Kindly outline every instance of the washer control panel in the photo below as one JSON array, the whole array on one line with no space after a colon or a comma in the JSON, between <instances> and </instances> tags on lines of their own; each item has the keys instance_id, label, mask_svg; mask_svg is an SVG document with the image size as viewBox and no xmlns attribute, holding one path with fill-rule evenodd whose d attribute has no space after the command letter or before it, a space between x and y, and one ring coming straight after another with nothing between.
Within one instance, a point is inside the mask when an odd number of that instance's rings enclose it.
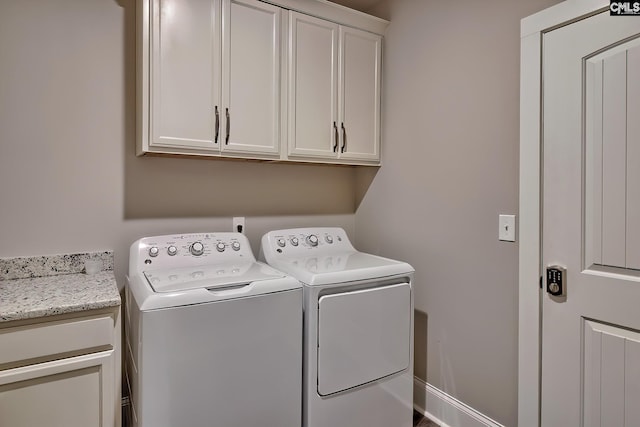
<instances>
[{"instance_id":1,"label":"washer control panel","mask_svg":"<svg viewBox=\"0 0 640 427\"><path fill-rule=\"evenodd\" d=\"M218 233L198 233L167 235L143 238L134 243L137 247L137 251L131 251L130 268L135 265L139 271L161 268L186 267L195 265L224 263L242 260L249 261L254 261L255 259L246 236L240 233L230 232L222 232Z\"/></svg>"},{"instance_id":2,"label":"washer control panel","mask_svg":"<svg viewBox=\"0 0 640 427\"><path fill-rule=\"evenodd\" d=\"M332 227L317 227L313 228L302 228L282 230L274 230L264 235L262 239L262 250L265 254L269 253L275 256L280 255L291 257L299 257L311 255L313 253L335 253L353 251L354 249L349 240L346 233L342 228Z\"/></svg>"}]
</instances>

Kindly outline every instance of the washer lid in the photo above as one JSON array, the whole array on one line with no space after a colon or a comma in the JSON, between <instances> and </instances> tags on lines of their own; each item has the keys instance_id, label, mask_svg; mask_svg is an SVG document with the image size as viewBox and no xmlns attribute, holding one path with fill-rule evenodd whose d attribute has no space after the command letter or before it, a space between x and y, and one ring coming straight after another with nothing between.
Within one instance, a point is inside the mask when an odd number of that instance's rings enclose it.
<instances>
[{"instance_id":1,"label":"washer lid","mask_svg":"<svg viewBox=\"0 0 640 427\"><path fill-rule=\"evenodd\" d=\"M409 264L357 251L348 251L346 252L326 253L313 256L294 258L280 255L270 262L271 265L280 270L295 277L304 283L313 286L374 279L404 274L410 274L415 271Z\"/></svg>"},{"instance_id":2,"label":"washer lid","mask_svg":"<svg viewBox=\"0 0 640 427\"><path fill-rule=\"evenodd\" d=\"M161 270L145 271L144 274L149 284L156 293L165 293L195 289L222 290L222 288L231 288L248 284L257 281L286 277L284 274L262 263L251 261L244 261L209 265Z\"/></svg>"}]
</instances>

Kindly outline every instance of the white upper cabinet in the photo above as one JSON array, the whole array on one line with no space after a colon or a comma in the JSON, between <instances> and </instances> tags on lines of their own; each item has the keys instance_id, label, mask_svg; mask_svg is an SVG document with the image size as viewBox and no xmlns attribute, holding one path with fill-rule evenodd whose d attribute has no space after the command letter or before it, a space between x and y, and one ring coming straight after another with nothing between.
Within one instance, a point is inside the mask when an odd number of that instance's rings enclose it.
<instances>
[{"instance_id":1,"label":"white upper cabinet","mask_svg":"<svg viewBox=\"0 0 640 427\"><path fill-rule=\"evenodd\" d=\"M149 94L150 132L147 150L153 151L178 151L182 149L195 149L211 151L219 151L219 139L216 141L215 110L220 108L220 38L220 0L212 0L183 2L171 0L152 0L150 4L150 90Z\"/></svg>"},{"instance_id":2,"label":"white upper cabinet","mask_svg":"<svg viewBox=\"0 0 640 427\"><path fill-rule=\"evenodd\" d=\"M340 158L344 160L380 162L380 115L381 37L361 30L340 26L340 42L339 113L341 132Z\"/></svg>"},{"instance_id":3,"label":"white upper cabinet","mask_svg":"<svg viewBox=\"0 0 640 427\"><path fill-rule=\"evenodd\" d=\"M289 63L289 157L320 161L330 161L353 164L377 164L380 159L380 83L381 61L381 36L337 24L295 12L290 12L289 45L291 49Z\"/></svg>"},{"instance_id":4,"label":"white upper cabinet","mask_svg":"<svg viewBox=\"0 0 640 427\"><path fill-rule=\"evenodd\" d=\"M289 156L325 158L337 158L339 141L338 96L338 48L339 26L331 22L294 12L290 12L290 20L289 101Z\"/></svg>"},{"instance_id":5,"label":"white upper cabinet","mask_svg":"<svg viewBox=\"0 0 640 427\"><path fill-rule=\"evenodd\" d=\"M142 115L147 111L150 131L147 136L142 125L142 152L235 156L246 157L278 157L280 149L280 24L281 8L254 0L151 0L149 4L149 70L142 78L142 103L147 101L144 91L148 86L148 108L142 107ZM150 81L143 80L146 75L150 76Z\"/></svg>"},{"instance_id":6,"label":"white upper cabinet","mask_svg":"<svg viewBox=\"0 0 640 427\"><path fill-rule=\"evenodd\" d=\"M223 152L252 155L260 153L278 157L280 149L280 47L281 43L280 30L281 8L254 0L233 0L223 3L223 92L224 119L220 127L223 131L221 144Z\"/></svg>"},{"instance_id":7,"label":"white upper cabinet","mask_svg":"<svg viewBox=\"0 0 640 427\"><path fill-rule=\"evenodd\" d=\"M137 66L138 102L138 155L149 153L371 165L378 165L380 160L381 35L388 22L321 1L305 0L275 0L267 2L256 0L138 0L138 62Z\"/></svg>"}]
</instances>

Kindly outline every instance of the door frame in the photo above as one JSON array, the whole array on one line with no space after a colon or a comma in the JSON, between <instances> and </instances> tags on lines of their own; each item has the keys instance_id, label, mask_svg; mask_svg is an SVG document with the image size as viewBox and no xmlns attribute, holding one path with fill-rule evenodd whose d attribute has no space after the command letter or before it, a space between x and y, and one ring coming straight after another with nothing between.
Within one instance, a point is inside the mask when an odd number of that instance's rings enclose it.
<instances>
[{"instance_id":1,"label":"door frame","mask_svg":"<svg viewBox=\"0 0 640 427\"><path fill-rule=\"evenodd\" d=\"M540 427L541 336L542 308L541 304L543 293L541 288L542 268L542 186L542 45L544 33L600 12L610 6L607 0L567 0L521 20L520 109L519 213L520 217L519 246L519 296L518 381L518 427Z\"/></svg>"}]
</instances>

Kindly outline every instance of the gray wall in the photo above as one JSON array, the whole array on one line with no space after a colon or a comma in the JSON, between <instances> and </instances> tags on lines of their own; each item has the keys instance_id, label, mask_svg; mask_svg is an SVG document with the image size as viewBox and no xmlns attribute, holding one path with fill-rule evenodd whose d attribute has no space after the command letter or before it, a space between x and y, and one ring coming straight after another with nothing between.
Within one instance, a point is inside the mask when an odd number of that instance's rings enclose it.
<instances>
[{"instance_id":1,"label":"gray wall","mask_svg":"<svg viewBox=\"0 0 640 427\"><path fill-rule=\"evenodd\" d=\"M519 18L552 5L556 0L486 1L385 0L372 12L392 21L386 38L383 103L383 168L376 170L247 162L135 157L135 25L134 0L3 0L0 4L0 257L112 249L116 251L116 275L122 286L128 258L128 245L140 236L164 233L231 229L231 216L247 216L248 235L257 250L259 235L271 228L312 225L345 226L361 249L409 261L416 267L416 375L509 427L516 424L517 245L497 241L497 213L517 213L518 169Z\"/></svg>"},{"instance_id":2,"label":"gray wall","mask_svg":"<svg viewBox=\"0 0 640 427\"><path fill-rule=\"evenodd\" d=\"M0 5L0 257L22 256L115 249L116 276L121 287L128 264L128 247L138 237L165 233L232 230L231 216L247 216L247 233L257 253L260 235L270 229L295 226L324 225L342 226L353 234L355 202L355 173L353 168L235 161L135 157L135 0L1 0Z\"/></svg>"},{"instance_id":3,"label":"gray wall","mask_svg":"<svg viewBox=\"0 0 640 427\"><path fill-rule=\"evenodd\" d=\"M517 213L518 199L519 83L519 19L554 4L557 0L491 0L487 1L385 0L371 12L391 21L384 44L383 133L383 166L373 178L366 171L359 174L359 205L356 216L357 245L359 249L406 260L416 268L415 306L416 310L415 375L508 427L517 425L517 306L518 244L498 241L498 213Z\"/></svg>"}]
</instances>

